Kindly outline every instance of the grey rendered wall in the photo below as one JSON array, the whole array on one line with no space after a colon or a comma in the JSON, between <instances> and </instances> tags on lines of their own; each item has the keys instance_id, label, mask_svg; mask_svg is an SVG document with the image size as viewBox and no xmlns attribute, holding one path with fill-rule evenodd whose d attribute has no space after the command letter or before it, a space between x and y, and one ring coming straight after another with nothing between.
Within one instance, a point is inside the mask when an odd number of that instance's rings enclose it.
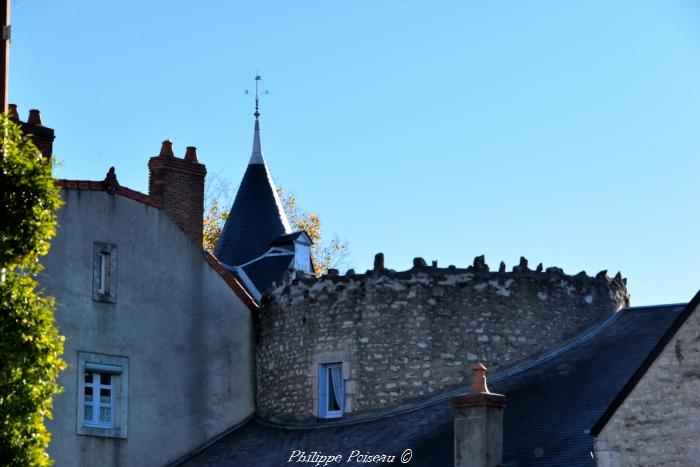
<instances>
[{"instance_id":1,"label":"grey rendered wall","mask_svg":"<svg viewBox=\"0 0 700 467\"><path fill-rule=\"evenodd\" d=\"M205 261L201 253L163 211L124 197L97 191L63 190L66 205L59 212L59 227L40 280L47 294L55 296L57 305L57 323L66 339L64 357L69 367L58 378L65 391L54 399L54 420L48 423L52 436L49 452L58 466L151 466L168 464L254 412L253 330L250 312L224 281ZM128 437L123 439L76 435L78 351L128 357ZM115 304L93 301L93 242L117 244L117 297Z\"/></svg>"},{"instance_id":2,"label":"grey rendered wall","mask_svg":"<svg viewBox=\"0 0 700 467\"><path fill-rule=\"evenodd\" d=\"M649 466L675 466L682 467L696 465L700 462L700 445L697 440L700 432L700 311L696 308L647 371L599 434L595 442L596 457L600 466L612 467L644 465Z\"/></svg>"}]
</instances>

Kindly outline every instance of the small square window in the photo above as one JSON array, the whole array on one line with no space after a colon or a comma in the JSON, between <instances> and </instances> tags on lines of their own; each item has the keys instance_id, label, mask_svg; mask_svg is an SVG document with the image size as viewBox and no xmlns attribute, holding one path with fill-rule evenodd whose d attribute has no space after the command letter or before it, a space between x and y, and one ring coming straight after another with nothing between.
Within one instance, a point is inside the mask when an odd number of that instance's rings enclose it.
<instances>
[{"instance_id":1,"label":"small square window","mask_svg":"<svg viewBox=\"0 0 700 467\"><path fill-rule=\"evenodd\" d=\"M117 282L117 272L116 268L117 252L117 245L95 242L94 246L93 283L93 300L114 303L116 302Z\"/></svg>"},{"instance_id":2,"label":"small square window","mask_svg":"<svg viewBox=\"0 0 700 467\"><path fill-rule=\"evenodd\" d=\"M320 364L318 370L318 388L319 394L318 401L319 405L318 410L319 417L324 418L335 418L342 417L344 412L345 398L343 371L342 363L331 363L327 364Z\"/></svg>"},{"instance_id":3,"label":"small square window","mask_svg":"<svg viewBox=\"0 0 700 467\"><path fill-rule=\"evenodd\" d=\"M128 361L127 357L121 357L79 352L78 356L79 364L78 411L77 434L87 435L126 438L126 423L128 392Z\"/></svg>"}]
</instances>

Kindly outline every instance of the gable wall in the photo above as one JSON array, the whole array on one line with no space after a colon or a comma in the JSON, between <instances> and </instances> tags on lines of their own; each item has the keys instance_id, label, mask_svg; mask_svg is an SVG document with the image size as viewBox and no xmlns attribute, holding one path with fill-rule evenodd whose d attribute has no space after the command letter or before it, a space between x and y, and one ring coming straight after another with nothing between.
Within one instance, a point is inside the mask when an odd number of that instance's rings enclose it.
<instances>
[{"instance_id":1,"label":"gable wall","mask_svg":"<svg viewBox=\"0 0 700 467\"><path fill-rule=\"evenodd\" d=\"M54 400L54 419L47 422L53 438L48 451L59 466L157 466L173 461L252 414L254 410L252 321L250 311L205 260L201 252L162 210L121 196L98 191L63 190L65 204L59 212L59 226L40 280L48 295L56 297L56 318L61 334L66 337L64 358L69 367L60 374L59 383L65 389ZM127 439L77 435L78 352L87 352L128 358ZM93 301L93 242L115 243L117 250L117 303Z\"/></svg>"},{"instance_id":2,"label":"gable wall","mask_svg":"<svg viewBox=\"0 0 700 467\"><path fill-rule=\"evenodd\" d=\"M700 444L697 437L700 432L700 313L696 308L642 377L599 434L595 442L595 448L598 465L611 467L644 465L685 466L698 465L700 458Z\"/></svg>"}]
</instances>

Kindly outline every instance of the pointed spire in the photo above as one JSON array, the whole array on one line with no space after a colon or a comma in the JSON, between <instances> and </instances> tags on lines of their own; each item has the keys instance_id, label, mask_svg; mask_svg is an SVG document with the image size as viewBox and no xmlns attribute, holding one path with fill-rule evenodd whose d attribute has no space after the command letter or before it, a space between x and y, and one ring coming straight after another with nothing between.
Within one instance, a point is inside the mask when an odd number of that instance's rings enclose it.
<instances>
[{"instance_id":1,"label":"pointed spire","mask_svg":"<svg viewBox=\"0 0 700 467\"><path fill-rule=\"evenodd\" d=\"M215 254L218 260L225 264L240 266L264 254L270 247L271 243L281 235L292 233L291 228L278 193L263 156L260 134L259 87L260 75L256 75L255 125L252 154L234 201L217 243Z\"/></svg>"},{"instance_id":2,"label":"pointed spire","mask_svg":"<svg viewBox=\"0 0 700 467\"><path fill-rule=\"evenodd\" d=\"M254 134L252 154L248 165L261 164L265 165L262 149L260 134L259 115L260 117L259 106L259 89L258 84L261 79L260 75L256 73L255 81L256 85L255 96L255 110L254 114L255 118Z\"/></svg>"},{"instance_id":3,"label":"pointed spire","mask_svg":"<svg viewBox=\"0 0 700 467\"><path fill-rule=\"evenodd\" d=\"M264 165L265 163L262 150L260 135L260 127L258 118L256 117L254 130L254 134L252 154L248 165L260 164Z\"/></svg>"}]
</instances>

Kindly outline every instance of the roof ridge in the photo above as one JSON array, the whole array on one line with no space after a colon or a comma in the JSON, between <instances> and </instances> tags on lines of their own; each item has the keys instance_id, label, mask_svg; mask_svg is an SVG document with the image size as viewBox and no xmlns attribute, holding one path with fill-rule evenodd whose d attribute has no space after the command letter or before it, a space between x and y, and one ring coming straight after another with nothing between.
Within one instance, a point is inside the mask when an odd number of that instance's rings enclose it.
<instances>
[{"instance_id":1,"label":"roof ridge","mask_svg":"<svg viewBox=\"0 0 700 467\"><path fill-rule=\"evenodd\" d=\"M211 266L214 271L218 273L227 284L246 305L252 311L258 309L259 306L254 297L239 281L224 264L220 262L208 251L204 249L203 254L206 262Z\"/></svg>"},{"instance_id":2,"label":"roof ridge","mask_svg":"<svg viewBox=\"0 0 700 467\"><path fill-rule=\"evenodd\" d=\"M690 316L700 304L700 289L689 302L685 304L683 309L674 320L649 353L622 388L592 427L590 431L591 435L595 437L601 432L609 420L614 414L619 406L623 403L627 397L635 388L638 382L643 378L647 371L656 360Z\"/></svg>"},{"instance_id":3,"label":"roof ridge","mask_svg":"<svg viewBox=\"0 0 700 467\"><path fill-rule=\"evenodd\" d=\"M150 195L129 188L121 185L111 186L104 180L83 180L61 179L55 179L55 185L67 190L76 190L99 191L107 192L111 194L116 194L151 206L160 209L164 208L164 203L160 200Z\"/></svg>"}]
</instances>

